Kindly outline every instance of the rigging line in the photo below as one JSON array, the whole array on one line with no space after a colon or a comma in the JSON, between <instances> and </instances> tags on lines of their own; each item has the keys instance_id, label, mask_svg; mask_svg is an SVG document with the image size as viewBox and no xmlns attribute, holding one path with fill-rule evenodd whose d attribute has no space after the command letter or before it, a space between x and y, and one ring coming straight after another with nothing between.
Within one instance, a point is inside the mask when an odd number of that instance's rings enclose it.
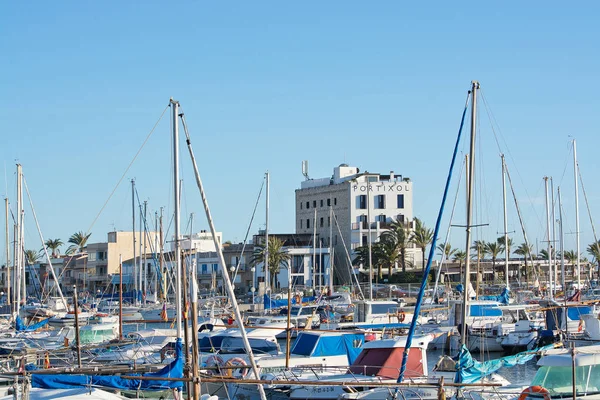
<instances>
[{"instance_id":1,"label":"rigging line","mask_svg":"<svg viewBox=\"0 0 600 400\"><path fill-rule=\"evenodd\" d=\"M244 253L248 238L250 230L252 226L253 222L259 203L261 196L265 183L266 177L263 177L261 186L258 194L253 212L251 218L250 222L247 229L246 234L244 238L243 245L241 250L240 257L238 260L233 277L234 282L237 277L238 271L241 265L241 261ZM256 284L253 282L253 286Z\"/></svg>"},{"instance_id":2,"label":"rigging line","mask_svg":"<svg viewBox=\"0 0 600 400\"><path fill-rule=\"evenodd\" d=\"M600 243L598 243L598 239L593 221L591 212L588 200L581 173L581 170L579 166L579 163L577 163L577 167L579 175L579 179L581 183L582 191L582 192L584 196L586 206L591 225L594 238L594 245L598 248L600 254Z\"/></svg>"},{"instance_id":3,"label":"rigging line","mask_svg":"<svg viewBox=\"0 0 600 400\"><path fill-rule=\"evenodd\" d=\"M125 170L105 202L91 224L86 233L90 233L91 230L102 213L108 204L110 200L123 180L137 158L154 132L165 113L168 109L170 105L167 105L156 122L151 130L138 150L129 164Z\"/></svg>"},{"instance_id":4,"label":"rigging line","mask_svg":"<svg viewBox=\"0 0 600 400\"><path fill-rule=\"evenodd\" d=\"M569 150L565 158L564 166L563 170L558 186L562 186L562 183L564 179L568 165L570 165L571 155L571 153L573 149L572 145L572 141L568 141L568 150Z\"/></svg>"}]
</instances>

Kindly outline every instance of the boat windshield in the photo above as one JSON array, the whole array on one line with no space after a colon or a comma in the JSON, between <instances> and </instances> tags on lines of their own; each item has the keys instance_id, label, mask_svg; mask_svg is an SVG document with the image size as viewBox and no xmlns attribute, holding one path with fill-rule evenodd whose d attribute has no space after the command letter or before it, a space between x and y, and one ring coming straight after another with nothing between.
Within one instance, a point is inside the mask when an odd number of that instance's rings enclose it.
<instances>
[{"instance_id":1,"label":"boat windshield","mask_svg":"<svg viewBox=\"0 0 600 400\"><path fill-rule=\"evenodd\" d=\"M573 389L572 372L572 368L568 366L541 366L537 372L530 386L541 386L547 389L551 396L563 394L572 394ZM588 394L600 393L600 365L576 366L576 392L579 394Z\"/></svg>"}]
</instances>

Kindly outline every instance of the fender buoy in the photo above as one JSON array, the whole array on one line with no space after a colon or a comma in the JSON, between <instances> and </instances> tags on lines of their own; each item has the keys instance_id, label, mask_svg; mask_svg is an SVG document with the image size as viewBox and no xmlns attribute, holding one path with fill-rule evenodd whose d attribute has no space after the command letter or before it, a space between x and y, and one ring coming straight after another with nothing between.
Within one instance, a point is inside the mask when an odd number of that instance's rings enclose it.
<instances>
[{"instance_id":1,"label":"fender buoy","mask_svg":"<svg viewBox=\"0 0 600 400\"><path fill-rule=\"evenodd\" d=\"M207 358L206 363L206 367L209 368L220 367L224 365L224 361L223 360L220 356L216 355L212 355ZM208 371L207 369L207 374L212 375L218 375L219 373L218 369L209 369Z\"/></svg>"},{"instance_id":2,"label":"fender buoy","mask_svg":"<svg viewBox=\"0 0 600 400\"><path fill-rule=\"evenodd\" d=\"M518 400L526 400L527 398L530 394L539 394L543 395L544 400L551 400L551 397L548 391L548 390L541 386L530 386L522 391L521 395L520 395Z\"/></svg>"},{"instance_id":3,"label":"fender buoy","mask_svg":"<svg viewBox=\"0 0 600 400\"><path fill-rule=\"evenodd\" d=\"M247 368L245 368L247 364L244 359L237 357L229 359L225 364L225 367L243 367L238 369L234 368L227 368L225 372L227 377L238 379L243 379L249 372Z\"/></svg>"},{"instance_id":4,"label":"fender buoy","mask_svg":"<svg viewBox=\"0 0 600 400\"><path fill-rule=\"evenodd\" d=\"M404 322L404 321L406 317L406 315L404 311L400 311L398 314L398 319L400 323Z\"/></svg>"}]
</instances>

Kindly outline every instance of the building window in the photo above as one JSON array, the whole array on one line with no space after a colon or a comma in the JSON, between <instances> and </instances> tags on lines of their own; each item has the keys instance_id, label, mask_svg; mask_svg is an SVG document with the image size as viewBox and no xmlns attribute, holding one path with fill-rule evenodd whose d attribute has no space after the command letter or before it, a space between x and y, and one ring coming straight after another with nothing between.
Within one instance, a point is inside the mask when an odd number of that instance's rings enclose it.
<instances>
[{"instance_id":1,"label":"building window","mask_svg":"<svg viewBox=\"0 0 600 400\"><path fill-rule=\"evenodd\" d=\"M306 203L306 209L309 209L310 207L310 203L308 200Z\"/></svg>"},{"instance_id":2,"label":"building window","mask_svg":"<svg viewBox=\"0 0 600 400\"><path fill-rule=\"evenodd\" d=\"M306 219L306 229L309 229L310 227L310 219Z\"/></svg>"},{"instance_id":3,"label":"building window","mask_svg":"<svg viewBox=\"0 0 600 400\"><path fill-rule=\"evenodd\" d=\"M313 208L316 208L317 207L317 203L316 200L313 200Z\"/></svg>"},{"instance_id":4,"label":"building window","mask_svg":"<svg viewBox=\"0 0 600 400\"><path fill-rule=\"evenodd\" d=\"M397 197L397 208L402 209L404 208L404 195L402 194L398 194Z\"/></svg>"},{"instance_id":5,"label":"building window","mask_svg":"<svg viewBox=\"0 0 600 400\"><path fill-rule=\"evenodd\" d=\"M375 196L375 204L374 208L379 209L384 209L385 207L385 195L379 195Z\"/></svg>"},{"instance_id":6,"label":"building window","mask_svg":"<svg viewBox=\"0 0 600 400\"><path fill-rule=\"evenodd\" d=\"M404 223L405 221L404 215L403 214L399 214L397 217L397 219L400 223Z\"/></svg>"},{"instance_id":7,"label":"building window","mask_svg":"<svg viewBox=\"0 0 600 400\"><path fill-rule=\"evenodd\" d=\"M328 221L327 225L328 227L331 226L331 217L328 217Z\"/></svg>"},{"instance_id":8,"label":"building window","mask_svg":"<svg viewBox=\"0 0 600 400\"><path fill-rule=\"evenodd\" d=\"M208 272L208 268L207 264L202 264L201 267L202 274L207 274Z\"/></svg>"},{"instance_id":9,"label":"building window","mask_svg":"<svg viewBox=\"0 0 600 400\"><path fill-rule=\"evenodd\" d=\"M367 217L366 215L362 215L360 216L359 217L359 222L361 226L362 229L368 229L367 221Z\"/></svg>"},{"instance_id":10,"label":"building window","mask_svg":"<svg viewBox=\"0 0 600 400\"><path fill-rule=\"evenodd\" d=\"M366 246L367 244L367 235L363 235L362 238L362 246Z\"/></svg>"},{"instance_id":11,"label":"building window","mask_svg":"<svg viewBox=\"0 0 600 400\"><path fill-rule=\"evenodd\" d=\"M300 223L300 229L304 228L303 227L303 221L301 218Z\"/></svg>"},{"instance_id":12,"label":"building window","mask_svg":"<svg viewBox=\"0 0 600 400\"><path fill-rule=\"evenodd\" d=\"M320 201L320 207L323 207L324 206L324 202L322 198Z\"/></svg>"},{"instance_id":13,"label":"building window","mask_svg":"<svg viewBox=\"0 0 600 400\"><path fill-rule=\"evenodd\" d=\"M360 195L356 197L358 202L357 207L359 209L365 209L367 208L366 203L367 198L366 195Z\"/></svg>"},{"instance_id":14,"label":"building window","mask_svg":"<svg viewBox=\"0 0 600 400\"><path fill-rule=\"evenodd\" d=\"M212 264L213 270L213 272L217 272L218 270L218 264Z\"/></svg>"},{"instance_id":15,"label":"building window","mask_svg":"<svg viewBox=\"0 0 600 400\"><path fill-rule=\"evenodd\" d=\"M334 198L334 205L337 205L337 198Z\"/></svg>"},{"instance_id":16,"label":"building window","mask_svg":"<svg viewBox=\"0 0 600 400\"><path fill-rule=\"evenodd\" d=\"M386 221L386 216L385 214L381 214L376 217L377 221L379 221L381 223L385 223Z\"/></svg>"},{"instance_id":17,"label":"building window","mask_svg":"<svg viewBox=\"0 0 600 400\"><path fill-rule=\"evenodd\" d=\"M302 209L303 208L302 203L301 201L300 203L300 209Z\"/></svg>"},{"instance_id":18,"label":"building window","mask_svg":"<svg viewBox=\"0 0 600 400\"><path fill-rule=\"evenodd\" d=\"M328 207L331 206L331 200L329 197L327 200L327 205Z\"/></svg>"},{"instance_id":19,"label":"building window","mask_svg":"<svg viewBox=\"0 0 600 400\"><path fill-rule=\"evenodd\" d=\"M322 216L320 219L320 226L321 228L324 227L324 219Z\"/></svg>"}]
</instances>

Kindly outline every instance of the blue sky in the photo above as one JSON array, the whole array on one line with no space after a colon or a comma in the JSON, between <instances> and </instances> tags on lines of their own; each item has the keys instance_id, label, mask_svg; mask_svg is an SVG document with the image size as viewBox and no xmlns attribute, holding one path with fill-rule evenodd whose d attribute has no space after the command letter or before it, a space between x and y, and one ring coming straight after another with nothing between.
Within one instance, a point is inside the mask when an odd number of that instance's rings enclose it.
<instances>
[{"instance_id":1,"label":"blue sky","mask_svg":"<svg viewBox=\"0 0 600 400\"><path fill-rule=\"evenodd\" d=\"M563 188L567 248L574 248L575 231L571 139L577 138L579 159L593 216L597 214L600 191L595 187L598 115L600 85L597 18L600 5L583 1L572 7L558 2L447 3L361 2L161 2L4 2L0 14L0 50L2 54L0 89L0 156L6 171L2 193L15 202L15 160L21 161L45 238L67 238L76 231L87 231L172 95L182 102L217 228L227 240L243 240L265 170L271 171L271 229L276 232L294 231L294 191L301 183L301 160L309 160L311 177L331 176L333 167L344 162L375 172L395 172L414 179L415 214L432 227L435 220L463 104L471 79L480 80L486 101L497 122L496 130L510 169L530 241L545 241L543 176L553 176L555 185ZM131 229L130 179L135 177L141 200L148 200L151 213L163 206L167 214L172 210L170 124L167 113L91 230L93 241L105 241L107 231ZM502 231L501 185L499 153L485 108L481 102L477 223L490 223L475 235L489 241ZM183 218L195 211L197 229L207 229L187 154L182 146ZM594 239L581 195L582 250ZM517 243L523 242L513 204L509 205L509 230ZM27 248L39 248L36 230L29 216L26 231ZM462 231L452 230L453 246L462 247ZM264 207L260 207L252 233L264 222ZM455 223L465 223L462 204L457 210Z\"/></svg>"}]
</instances>

